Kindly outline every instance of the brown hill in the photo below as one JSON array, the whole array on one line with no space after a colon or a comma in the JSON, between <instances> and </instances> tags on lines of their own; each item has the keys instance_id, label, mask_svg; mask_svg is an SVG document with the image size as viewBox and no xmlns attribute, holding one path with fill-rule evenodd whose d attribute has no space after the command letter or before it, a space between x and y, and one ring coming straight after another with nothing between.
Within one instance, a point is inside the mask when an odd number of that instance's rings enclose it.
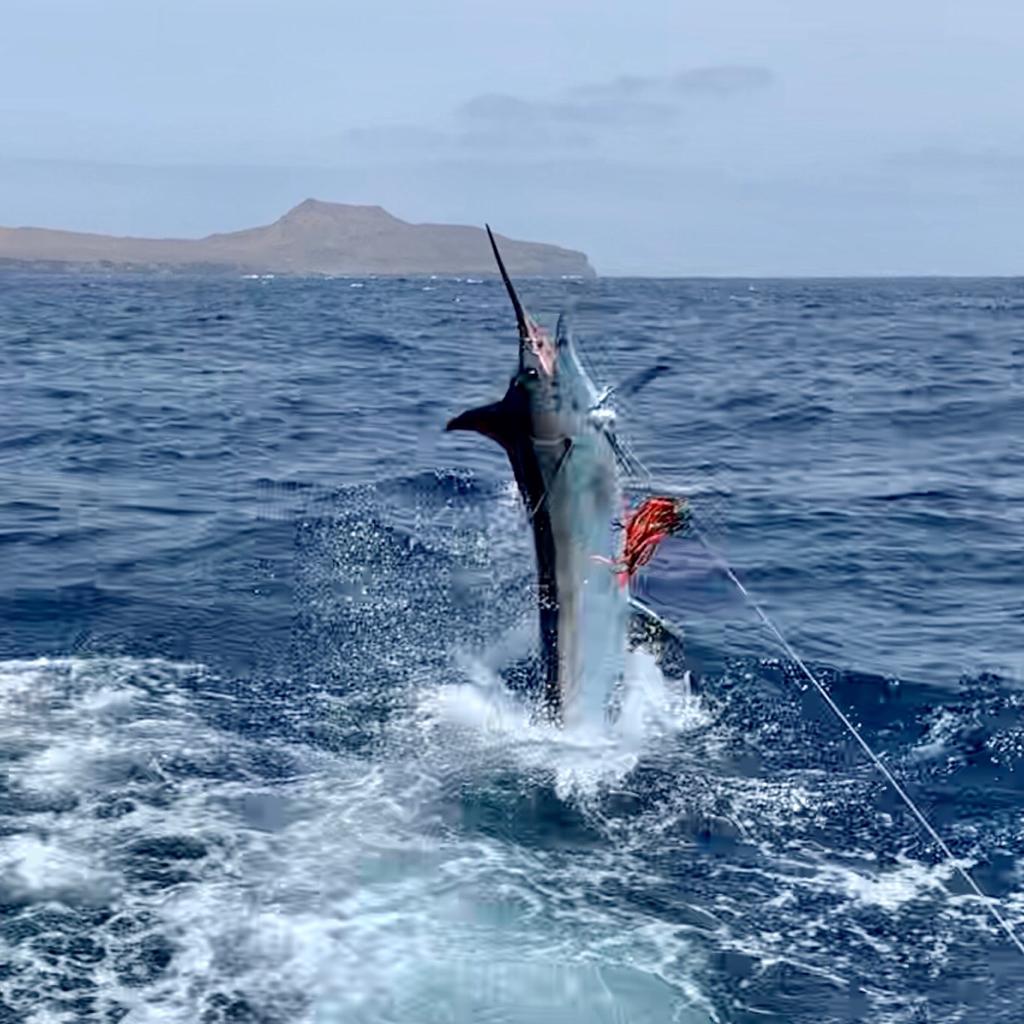
<instances>
[{"instance_id":1,"label":"brown hill","mask_svg":"<svg viewBox=\"0 0 1024 1024\"><path fill-rule=\"evenodd\" d=\"M155 239L119 237L35 228L0 228L0 261L61 267L66 265L139 269L209 269L261 273L369 275L493 275L493 258L483 229L465 226L405 223L380 207L329 203L308 199L270 225L197 239ZM510 273L520 276L594 275L585 254L547 244L498 238Z\"/></svg>"}]
</instances>

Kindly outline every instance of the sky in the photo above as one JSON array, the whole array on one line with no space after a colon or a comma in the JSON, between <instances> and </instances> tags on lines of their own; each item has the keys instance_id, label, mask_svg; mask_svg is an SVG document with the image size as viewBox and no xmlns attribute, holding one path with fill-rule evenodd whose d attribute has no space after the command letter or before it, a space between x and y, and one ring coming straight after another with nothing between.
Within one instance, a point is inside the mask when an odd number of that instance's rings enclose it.
<instances>
[{"instance_id":1,"label":"sky","mask_svg":"<svg viewBox=\"0 0 1024 1024\"><path fill-rule=\"evenodd\" d=\"M0 223L141 235L192 236L268 223L305 198L381 204L403 220L493 224L504 234L584 249L600 273L662 275L1024 274L1024 4L1017 0L857 0L503 0L350 3L345 0L0 0Z\"/></svg>"}]
</instances>

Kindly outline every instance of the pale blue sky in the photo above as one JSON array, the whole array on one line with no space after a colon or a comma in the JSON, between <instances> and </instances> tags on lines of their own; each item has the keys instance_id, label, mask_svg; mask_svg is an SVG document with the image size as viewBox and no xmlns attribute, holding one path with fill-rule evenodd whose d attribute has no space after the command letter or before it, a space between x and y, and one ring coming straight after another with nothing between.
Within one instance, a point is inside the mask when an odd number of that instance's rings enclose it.
<instances>
[{"instance_id":1,"label":"pale blue sky","mask_svg":"<svg viewBox=\"0 0 1024 1024\"><path fill-rule=\"evenodd\" d=\"M348 3L332 0L0 0L0 222L140 234L195 235L267 222L304 197L380 203L404 219L495 223L505 233L584 248L601 272L671 274L1024 273L1024 4L1019 1L830 0L553 0Z\"/></svg>"}]
</instances>

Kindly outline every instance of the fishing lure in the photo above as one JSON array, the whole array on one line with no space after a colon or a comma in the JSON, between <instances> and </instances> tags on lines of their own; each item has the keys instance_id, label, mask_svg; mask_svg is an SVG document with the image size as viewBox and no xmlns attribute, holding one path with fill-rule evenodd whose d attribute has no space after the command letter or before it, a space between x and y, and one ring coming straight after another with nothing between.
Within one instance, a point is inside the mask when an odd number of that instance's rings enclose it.
<instances>
[{"instance_id":1,"label":"fishing lure","mask_svg":"<svg viewBox=\"0 0 1024 1024\"><path fill-rule=\"evenodd\" d=\"M690 514L686 499L679 497L653 496L644 500L627 518L623 525L624 537L621 559L614 563L603 559L619 577L623 586L643 566L651 561L659 544L668 536L681 532L687 525Z\"/></svg>"}]
</instances>

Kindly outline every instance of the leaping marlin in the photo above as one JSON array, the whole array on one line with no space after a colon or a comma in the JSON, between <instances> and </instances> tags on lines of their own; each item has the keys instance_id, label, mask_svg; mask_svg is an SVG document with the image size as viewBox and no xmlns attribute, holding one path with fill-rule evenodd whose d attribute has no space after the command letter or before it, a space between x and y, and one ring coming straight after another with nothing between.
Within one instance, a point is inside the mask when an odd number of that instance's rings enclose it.
<instances>
[{"instance_id":1,"label":"leaping marlin","mask_svg":"<svg viewBox=\"0 0 1024 1024\"><path fill-rule=\"evenodd\" d=\"M606 567L619 557L615 524L623 509L619 467L628 457L615 437L609 390L598 391L582 365L562 319L553 342L525 310L508 275L490 227L486 227L497 264L515 312L519 336L518 369L501 401L464 412L447 423L447 430L474 430L498 442L507 454L532 528L535 546L544 709L558 724L601 723L610 697L622 676L627 643L629 592Z\"/></svg>"}]
</instances>

